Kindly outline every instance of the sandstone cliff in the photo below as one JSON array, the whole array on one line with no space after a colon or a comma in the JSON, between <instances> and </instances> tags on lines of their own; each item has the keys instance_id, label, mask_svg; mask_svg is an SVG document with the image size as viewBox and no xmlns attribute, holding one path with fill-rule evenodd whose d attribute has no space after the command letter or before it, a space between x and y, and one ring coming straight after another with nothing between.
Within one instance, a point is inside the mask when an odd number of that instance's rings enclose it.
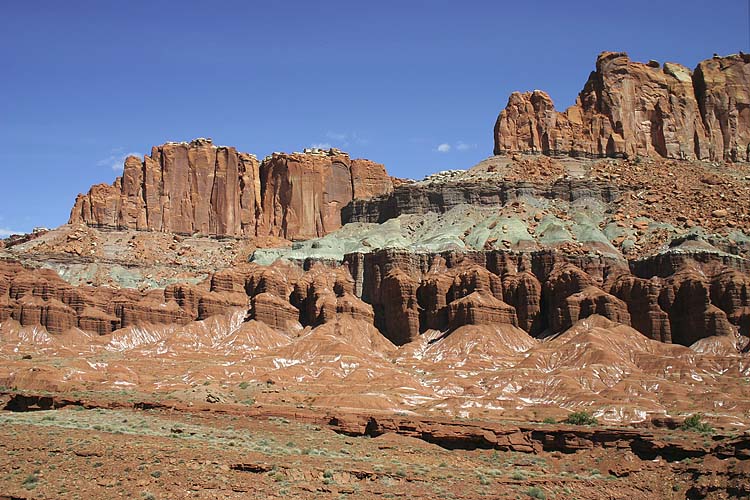
<instances>
[{"instance_id":1,"label":"sandstone cliff","mask_svg":"<svg viewBox=\"0 0 750 500\"><path fill-rule=\"evenodd\" d=\"M679 64L650 62L646 64L631 61L625 53L603 52L597 59L596 66L574 104L562 113L555 110L553 102L547 93L539 90L524 93L514 92L496 121L494 154L519 152L592 157L619 157L656 156L679 159L750 161L750 55L744 54L717 57L700 63L694 72Z\"/></svg>"},{"instance_id":2,"label":"sandstone cliff","mask_svg":"<svg viewBox=\"0 0 750 500\"><path fill-rule=\"evenodd\" d=\"M126 159L122 177L118 177L112 185L102 184L93 186L88 193L79 195L71 212L69 223L83 223L100 228L145 230L175 233L241 237L274 235L291 239L321 236L341 226L340 209L354 199L386 194L392 190L392 183L383 166L368 160L351 160L347 154L335 150L288 154L274 154L261 163L253 155L239 152L233 147L215 146L210 139L197 139L188 143L169 143L153 148L151 154L142 160L131 156Z\"/></svg>"},{"instance_id":3,"label":"sandstone cliff","mask_svg":"<svg viewBox=\"0 0 750 500\"><path fill-rule=\"evenodd\" d=\"M260 176L263 195L262 200L262 215L258 222L258 234L284 237L290 239L320 237L342 226L341 209L355 198L367 198L392 192L392 184L382 165L366 160L357 159L351 160L347 154L332 149L326 153L315 153L273 154L261 164Z\"/></svg>"}]
</instances>

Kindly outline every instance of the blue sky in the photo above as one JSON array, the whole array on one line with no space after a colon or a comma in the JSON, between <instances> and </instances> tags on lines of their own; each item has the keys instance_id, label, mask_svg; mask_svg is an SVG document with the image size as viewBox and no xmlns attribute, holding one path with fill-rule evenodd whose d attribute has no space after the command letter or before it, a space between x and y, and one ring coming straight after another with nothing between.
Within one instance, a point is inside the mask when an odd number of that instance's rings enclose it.
<instances>
[{"instance_id":1,"label":"blue sky","mask_svg":"<svg viewBox=\"0 0 750 500\"><path fill-rule=\"evenodd\" d=\"M627 51L634 60L675 61L691 67L713 55L749 51L747 0L581 2L417 1L180 1L58 1L4 2L0 30L0 169L0 236L9 231L28 231L34 226L56 226L66 221L75 196L95 183L114 181L126 153L148 153L152 145L204 136L262 157L274 151L297 151L312 145L328 144L385 164L392 176L417 177L442 169L467 168L491 154L493 124L512 90L545 89L561 110L572 103L593 67L597 53L606 50Z\"/></svg>"}]
</instances>

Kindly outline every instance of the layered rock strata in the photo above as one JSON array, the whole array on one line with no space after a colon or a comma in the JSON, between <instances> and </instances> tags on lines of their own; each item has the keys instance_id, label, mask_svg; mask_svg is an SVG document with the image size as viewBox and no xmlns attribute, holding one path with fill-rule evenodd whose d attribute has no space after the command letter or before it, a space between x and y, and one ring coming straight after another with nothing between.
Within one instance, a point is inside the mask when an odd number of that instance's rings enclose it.
<instances>
[{"instance_id":1,"label":"layered rock strata","mask_svg":"<svg viewBox=\"0 0 750 500\"><path fill-rule=\"evenodd\" d=\"M693 72L680 64L650 62L646 64L631 61L625 53L603 52L597 59L596 66L574 104L563 112L558 112L548 94L539 90L524 93L514 92L496 121L494 154L506 154L515 152L592 157L621 157L652 156L681 159L750 161L750 55L741 53L702 61Z\"/></svg>"},{"instance_id":2,"label":"layered rock strata","mask_svg":"<svg viewBox=\"0 0 750 500\"><path fill-rule=\"evenodd\" d=\"M83 223L100 228L145 230L184 234L243 237L273 235L291 239L321 236L341 226L340 208L356 198L376 196L391 192L392 183L383 166L368 160L351 160L347 154L334 149L327 151L312 150L305 153L274 154L260 163L253 155L239 152L233 147L215 146L210 139L197 139L188 143L169 143L153 148L150 155L141 160L132 156L125 160L123 173L112 185L102 184L93 186L88 193L79 195L71 212L69 223Z\"/></svg>"},{"instance_id":3,"label":"layered rock strata","mask_svg":"<svg viewBox=\"0 0 750 500\"><path fill-rule=\"evenodd\" d=\"M150 291L70 286L52 271L32 270L10 262L0 265L0 321L13 319L25 326L40 325L57 334L74 327L102 335L131 325L185 323L242 308L247 311L247 317L286 331L335 321L343 315L373 324L396 345L411 342L428 330L451 330L467 325L516 325L535 337L562 332L581 319L596 314L633 327L651 339L687 345L714 335L727 336L750 335L750 277L717 261L710 264L686 258L678 271L666 277L633 275L621 260L590 254L567 254L554 250L532 252L484 251L447 251L439 253L424 253L386 249L365 253L346 254L342 263L307 263L303 266L282 260L268 266L248 264L219 271L198 285L176 284Z\"/></svg>"},{"instance_id":4,"label":"layered rock strata","mask_svg":"<svg viewBox=\"0 0 750 500\"><path fill-rule=\"evenodd\" d=\"M424 185L409 183L400 184L390 192L367 199L356 199L344 207L341 213L343 223L358 222L380 223L407 214L445 213L453 208L463 205L482 206L501 206L513 203L525 197L559 200L569 202L585 199L599 200L605 203L610 203L618 199L628 187L615 185L609 182L578 179L560 178L551 183L542 183L527 181L513 181L491 180L480 182L455 182Z\"/></svg>"},{"instance_id":5,"label":"layered rock strata","mask_svg":"<svg viewBox=\"0 0 750 500\"><path fill-rule=\"evenodd\" d=\"M367 254L349 254L343 260L362 299L373 306L375 324L393 343L404 344L428 329L445 330L467 324L515 324L534 336L560 333L582 318L597 314L635 328L651 339L689 345L700 339L714 335L748 335L748 279L745 274L720 264L713 266L686 259L680 271L666 278L652 277L648 279L633 276L620 261L589 255L567 255L551 250L529 254L498 251L427 254L382 250Z\"/></svg>"}]
</instances>

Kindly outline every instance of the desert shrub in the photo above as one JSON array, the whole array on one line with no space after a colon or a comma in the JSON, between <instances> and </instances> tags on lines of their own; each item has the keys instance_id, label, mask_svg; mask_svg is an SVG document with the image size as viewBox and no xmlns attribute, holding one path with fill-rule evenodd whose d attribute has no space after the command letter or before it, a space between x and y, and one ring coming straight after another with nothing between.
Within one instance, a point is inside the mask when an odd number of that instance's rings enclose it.
<instances>
[{"instance_id":1,"label":"desert shrub","mask_svg":"<svg viewBox=\"0 0 750 500\"><path fill-rule=\"evenodd\" d=\"M577 425L594 425L598 424L597 419L589 413L585 411L578 411L580 412L575 412L568 415L564 422L568 424Z\"/></svg>"},{"instance_id":2,"label":"desert shrub","mask_svg":"<svg viewBox=\"0 0 750 500\"><path fill-rule=\"evenodd\" d=\"M38 476L35 475L37 474L29 474L23 481L22 483L24 487L28 490L34 489L36 487L39 480Z\"/></svg>"},{"instance_id":3,"label":"desert shrub","mask_svg":"<svg viewBox=\"0 0 750 500\"><path fill-rule=\"evenodd\" d=\"M543 490L537 487L531 487L526 491L526 495L527 495L531 498L537 499L540 500L546 500L546 495Z\"/></svg>"},{"instance_id":4,"label":"desert shrub","mask_svg":"<svg viewBox=\"0 0 750 500\"><path fill-rule=\"evenodd\" d=\"M522 472L518 471L514 471L511 477L514 480L522 480L526 479L526 477Z\"/></svg>"},{"instance_id":5,"label":"desert shrub","mask_svg":"<svg viewBox=\"0 0 750 500\"><path fill-rule=\"evenodd\" d=\"M542 422L545 424L553 424L557 423L555 419L551 417L545 417Z\"/></svg>"},{"instance_id":6,"label":"desert shrub","mask_svg":"<svg viewBox=\"0 0 750 500\"><path fill-rule=\"evenodd\" d=\"M711 434L715 431L709 424L702 421L702 414L696 413L686 418L683 423L680 427L681 430L688 431L697 432L703 434Z\"/></svg>"}]
</instances>

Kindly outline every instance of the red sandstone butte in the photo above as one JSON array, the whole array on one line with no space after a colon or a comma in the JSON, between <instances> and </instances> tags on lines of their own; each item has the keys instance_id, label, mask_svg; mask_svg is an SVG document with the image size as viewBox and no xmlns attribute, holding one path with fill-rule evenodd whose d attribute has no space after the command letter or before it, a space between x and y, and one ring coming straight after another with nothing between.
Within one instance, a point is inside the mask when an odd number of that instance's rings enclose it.
<instances>
[{"instance_id":1,"label":"red sandstone butte","mask_svg":"<svg viewBox=\"0 0 750 500\"><path fill-rule=\"evenodd\" d=\"M500 113L495 126L495 154L506 154L515 152L594 157L624 157L647 156L682 159L749 161L750 151L750 54L742 54L718 57L701 62L694 71L675 63L640 63L631 61L625 53L602 52L596 62L596 66L574 104L563 112L557 112L548 94L539 90L524 93L514 92L509 98L506 108Z\"/></svg>"},{"instance_id":2,"label":"red sandstone butte","mask_svg":"<svg viewBox=\"0 0 750 500\"><path fill-rule=\"evenodd\" d=\"M350 159L347 154L334 149L323 151L314 149L301 153L285 154L275 153L260 163L254 155L239 152L233 147L215 146L210 139L197 139L187 143L168 143L152 148L152 152L142 160L132 156L125 160L123 173L112 185L102 184L92 186L87 194L79 195L71 212L69 223L82 223L99 228L144 230L183 234L243 237L272 235L292 239L321 236L341 227L340 209L355 198L366 198L389 193L394 186L383 165L362 159Z\"/></svg>"}]
</instances>

